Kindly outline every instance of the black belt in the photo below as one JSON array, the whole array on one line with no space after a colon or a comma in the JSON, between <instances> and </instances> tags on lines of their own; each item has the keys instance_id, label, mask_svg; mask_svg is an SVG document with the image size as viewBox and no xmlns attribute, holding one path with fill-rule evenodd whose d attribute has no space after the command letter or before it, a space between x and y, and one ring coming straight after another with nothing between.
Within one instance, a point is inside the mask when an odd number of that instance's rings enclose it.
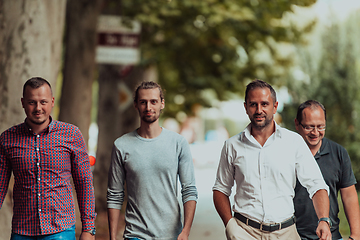
<instances>
[{"instance_id":1,"label":"black belt","mask_svg":"<svg viewBox=\"0 0 360 240\"><path fill-rule=\"evenodd\" d=\"M282 229L286 228L292 225L296 222L296 220L295 216L293 216L287 220L284 221L280 223L266 225L252 220L247 218L239 213L236 213L235 211L234 217L241 221L242 222L252 227L265 231L271 232Z\"/></svg>"}]
</instances>

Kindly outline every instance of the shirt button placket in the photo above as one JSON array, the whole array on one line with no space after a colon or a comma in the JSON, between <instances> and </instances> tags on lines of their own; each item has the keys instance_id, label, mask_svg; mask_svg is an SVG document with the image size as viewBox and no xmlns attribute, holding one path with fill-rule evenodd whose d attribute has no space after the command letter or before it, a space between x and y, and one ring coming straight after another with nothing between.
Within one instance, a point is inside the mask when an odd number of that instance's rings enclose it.
<instances>
[{"instance_id":1,"label":"shirt button placket","mask_svg":"<svg viewBox=\"0 0 360 240\"><path fill-rule=\"evenodd\" d=\"M36 138L36 157L37 175L37 188L38 206L38 212L40 221L41 223L41 210L42 212L41 206L42 202L40 198L41 196L40 185L41 187L41 175L40 158L39 145L40 135L37 135Z\"/></svg>"},{"instance_id":2,"label":"shirt button placket","mask_svg":"<svg viewBox=\"0 0 360 240\"><path fill-rule=\"evenodd\" d=\"M263 149L260 149L259 154L259 171L260 175L259 179L260 183L261 194L263 206L262 205L264 214L265 212L266 212L267 204L267 198L266 188L267 190L266 181L266 171L264 155L265 154ZM263 220L267 216L263 215Z\"/></svg>"}]
</instances>

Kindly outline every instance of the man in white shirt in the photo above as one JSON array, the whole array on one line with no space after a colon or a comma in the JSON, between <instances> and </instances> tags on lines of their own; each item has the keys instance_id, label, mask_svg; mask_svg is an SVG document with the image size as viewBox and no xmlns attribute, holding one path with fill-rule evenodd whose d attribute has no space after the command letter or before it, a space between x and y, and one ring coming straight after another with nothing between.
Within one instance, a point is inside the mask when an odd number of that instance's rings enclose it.
<instances>
[{"instance_id":1,"label":"man in white shirt","mask_svg":"<svg viewBox=\"0 0 360 240\"><path fill-rule=\"evenodd\" d=\"M271 240L275 239L292 240L300 239L295 226L293 199L296 181L297 177L301 184L307 189L319 219L317 234L321 240L331 240L331 234L329 226L329 207L328 188L323 179L320 171L312 155L302 137L296 133L283 128L276 124L273 117L276 112L278 104L275 91L267 82L256 80L247 85L244 106L251 122L244 131L227 140L224 145L221 155L215 184L213 188L213 198L215 207L226 228L226 235L228 240L243 240L264 239ZM236 183L236 191L233 208L234 214L233 218L229 197L235 181Z\"/></svg>"}]
</instances>

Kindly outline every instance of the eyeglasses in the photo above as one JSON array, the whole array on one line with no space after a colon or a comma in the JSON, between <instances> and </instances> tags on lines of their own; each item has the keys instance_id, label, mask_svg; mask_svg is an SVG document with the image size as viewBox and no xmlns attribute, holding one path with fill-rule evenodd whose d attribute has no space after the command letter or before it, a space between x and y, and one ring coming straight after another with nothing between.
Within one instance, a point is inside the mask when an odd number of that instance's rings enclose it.
<instances>
[{"instance_id":1,"label":"eyeglasses","mask_svg":"<svg viewBox=\"0 0 360 240\"><path fill-rule=\"evenodd\" d=\"M314 130L316 127L317 131L325 131L326 127L325 125L315 126L306 125L306 126L300 123L299 123L304 129L304 130L309 132Z\"/></svg>"}]
</instances>

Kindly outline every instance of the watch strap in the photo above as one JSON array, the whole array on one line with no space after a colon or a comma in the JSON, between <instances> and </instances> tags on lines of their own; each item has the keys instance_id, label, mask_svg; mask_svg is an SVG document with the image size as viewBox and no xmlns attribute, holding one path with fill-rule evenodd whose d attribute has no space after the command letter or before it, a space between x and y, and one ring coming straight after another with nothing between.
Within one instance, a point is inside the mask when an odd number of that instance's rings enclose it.
<instances>
[{"instance_id":1,"label":"watch strap","mask_svg":"<svg viewBox=\"0 0 360 240\"><path fill-rule=\"evenodd\" d=\"M318 221L318 225L321 221L323 221L327 222L330 228L331 228L332 225L331 220L331 219L327 217L322 217L324 218L320 218Z\"/></svg>"},{"instance_id":2,"label":"watch strap","mask_svg":"<svg viewBox=\"0 0 360 240\"><path fill-rule=\"evenodd\" d=\"M95 227L87 231L83 231L86 232L90 233L93 237L96 233L96 231Z\"/></svg>"}]
</instances>

